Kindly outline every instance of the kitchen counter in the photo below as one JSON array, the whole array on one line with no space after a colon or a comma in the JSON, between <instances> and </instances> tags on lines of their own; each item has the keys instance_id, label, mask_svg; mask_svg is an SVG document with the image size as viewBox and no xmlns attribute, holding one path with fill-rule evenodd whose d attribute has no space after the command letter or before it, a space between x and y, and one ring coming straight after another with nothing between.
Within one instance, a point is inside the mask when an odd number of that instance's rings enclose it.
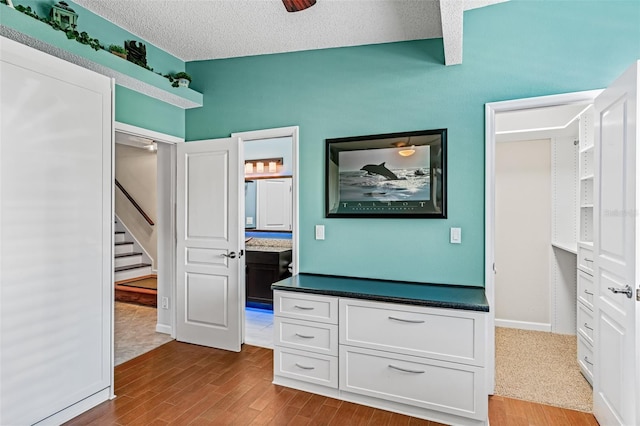
<instances>
[{"instance_id":1,"label":"kitchen counter","mask_svg":"<svg viewBox=\"0 0 640 426\"><path fill-rule=\"evenodd\" d=\"M291 247L266 246L262 245L256 245L248 246L249 245L245 246L247 252L253 251L264 252L274 252L278 253L292 250Z\"/></svg>"},{"instance_id":2,"label":"kitchen counter","mask_svg":"<svg viewBox=\"0 0 640 426\"><path fill-rule=\"evenodd\" d=\"M281 290L370 300L433 307L474 311L489 312L489 305L485 295L484 288L478 287L438 284L416 283L344 277L309 274L299 274L274 283L271 287L274 290Z\"/></svg>"}]
</instances>

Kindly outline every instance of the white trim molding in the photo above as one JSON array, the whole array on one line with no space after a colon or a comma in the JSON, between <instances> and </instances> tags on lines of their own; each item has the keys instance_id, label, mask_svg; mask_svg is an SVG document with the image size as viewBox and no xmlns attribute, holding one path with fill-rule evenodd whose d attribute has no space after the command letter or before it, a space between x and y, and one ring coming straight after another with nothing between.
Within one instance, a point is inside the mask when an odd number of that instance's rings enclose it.
<instances>
[{"instance_id":1,"label":"white trim molding","mask_svg":"<svg viewBox=\"0 0 640 426\"><path fill-rule=\"evenodd\" d=\"M510 320L499 319L495 319L495 327L500 327L516 329L535 331L547 332L551 332L551 324L547 323L541 323L524 321Z\"/></svg>"},{"instance_id":2,"label":"white trim molding","mask_svg":"<svg viewBox=\"0 0 640 426\"><path fill-rule=\"evenodd\" d=\"M232 133L231 136L240 138L240 143L253 140L292 137L292 172L293 176L292 183L292 191L293 195L292 200L293 211L292 220L292 274L297 275L299 271L299 174L299 126L286 127L260 130ZM240 223L244 223L244 219Z\"/></svg>"}]
</instances>

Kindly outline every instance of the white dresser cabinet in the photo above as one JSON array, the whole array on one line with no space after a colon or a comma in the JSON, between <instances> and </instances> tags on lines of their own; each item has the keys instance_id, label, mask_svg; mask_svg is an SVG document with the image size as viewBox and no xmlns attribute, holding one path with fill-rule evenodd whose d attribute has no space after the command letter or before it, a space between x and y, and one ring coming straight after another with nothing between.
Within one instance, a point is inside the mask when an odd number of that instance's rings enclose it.
<instances>
[{"instance_id":1,"label":"white dresser cabinet","mask_svg":"<svg viewBox=\"0 0 640 426\"><path fill-rule=\"evenodd\" d=\"M274 291L274 383L292 387L292 383L306 383L305 390L326 395L332 389L338 390L338 297L318 296L301 293Z\"/></svg>"},{"instance_id":2,"label":"white dresser cabinet","mask_svg":"<svg viewBox=\"0 0 640 426\"><path fill-rule=\"evenodd\" d=\"M323 296L287 291L274 291L275 322L274 383L357 403L449 424L470 425L486 425L488 416L488 396L486 390L486 313L477 311L437 308L332 296Z\"/></svg>"}]
</instances>

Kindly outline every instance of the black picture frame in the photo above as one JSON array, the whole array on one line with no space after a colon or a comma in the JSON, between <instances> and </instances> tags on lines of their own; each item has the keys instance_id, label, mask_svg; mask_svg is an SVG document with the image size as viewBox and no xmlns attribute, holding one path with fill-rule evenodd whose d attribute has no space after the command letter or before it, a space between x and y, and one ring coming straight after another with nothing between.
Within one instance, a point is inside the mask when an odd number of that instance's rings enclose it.
<instances>
[{"instance_id":1,"label":"black picture frame","mask_svg":"<svg viewBox=\"0 0 640 426\"><path fill-rule=\"evenodd\" d=\"M326 139L325 196L325 217L330 218L419 218L446 219L447 193L447 129L424 130L361 136Z\"/></svg>"}]
</instances>

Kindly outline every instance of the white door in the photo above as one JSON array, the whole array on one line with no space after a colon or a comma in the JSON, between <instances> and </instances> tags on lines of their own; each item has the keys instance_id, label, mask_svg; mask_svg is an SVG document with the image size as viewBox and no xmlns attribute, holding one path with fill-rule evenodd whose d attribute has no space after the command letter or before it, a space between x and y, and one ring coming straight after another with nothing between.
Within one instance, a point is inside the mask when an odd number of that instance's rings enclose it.
<instances>
[{"instance_id":1,"label":"white door","mask_svg":"<svg viewBox=\"0 0 640 426\"><path fill-rule=\"evenodd\" d=\"M262 179L257 181L257 196L256 200L257 208L257 229L261 230L288 231L292 229L292 178L275 178L273 179Z\"/></svg>"},{"instance_id":2,"label":"white door","mask_svg":"<svg viewBox=\"0 0 640 426\"><path fill-rule=\"evenodd\" d=\"M244 228L239 220L244 214L244 183L241 144L235 138L191 142L178 145L177 166L177 317L176 340L234 351L240 351L241 343L242 321L244 314Z\"/></svg>"},{"instance_id":3,"label":"white door","mask_svg":"<svg viewBox=\"0 0 640 426\"><path fill-rule=\"evenodd\" d=\"M594 414L601 425L638 425L640 421L640 356L638 342L640 302L636 301L638 281L638 245L637 218L639 205L637 164L640 160L636 148L638 142L638 124L637 93L639 70L638 61L595 100L596 163L595 186L596 205L595 214L595 251L594 276L596 284L594 306L596 318L595 336L594 389Z\"/></svg>"},{"instance_id":4,"label":"white door","mask_svg":"<svg viewBox=\"0 0 640 426\"><path fill-rule=\"evenodd\" d=\"M61 423L110 397L112 383L112 224L112 84L110 79L0 36L0 393L0 425L26 425L44 421L51 424Z\"/></svg>"}]
</instances>

